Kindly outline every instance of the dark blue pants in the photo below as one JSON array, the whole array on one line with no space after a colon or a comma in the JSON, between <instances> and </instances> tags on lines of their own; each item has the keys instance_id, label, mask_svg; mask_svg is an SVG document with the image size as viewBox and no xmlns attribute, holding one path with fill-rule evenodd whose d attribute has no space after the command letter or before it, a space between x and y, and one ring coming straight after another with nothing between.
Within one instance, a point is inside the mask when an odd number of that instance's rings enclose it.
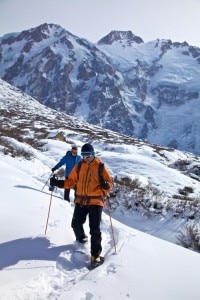
<instances>
[{"instance_id":1,"label":"dark blue pants","mask_svg":"<svg viewBox=\"0 0 200 300\"><path fill-rule=\"evenodd\" d=\"M83 225L85 223L87 215L89 215L89 224L91 239L91 255L96 257L99 256L102 250L101 241L101 235L100 226L102 211L103 207L97 205L93 205L81 206L80 204L76 204L75 207L71 225L74 231L77 240L84 238L85 236Z\"/></svg>"}]
</instances>

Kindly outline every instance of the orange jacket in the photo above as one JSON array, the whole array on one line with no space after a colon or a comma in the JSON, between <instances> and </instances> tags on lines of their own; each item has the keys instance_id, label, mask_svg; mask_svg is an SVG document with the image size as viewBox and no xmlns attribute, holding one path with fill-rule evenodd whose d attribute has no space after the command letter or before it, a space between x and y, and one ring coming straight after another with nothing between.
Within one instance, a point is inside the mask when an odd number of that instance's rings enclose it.
<instances>
[{"instance_id":1,"label":"orange jacket","mask_svg":"<svg viewBox=\"0 0 200 300\"><path fill-rule=\"evenodd\" d=\"M94 160L89 164L82 160L81 165L79 172L78 171L78 164L75 165L68 177L64 182L64 189L68 189L76 187L76 192L75 203L80 203L83 205L98 205L103 206L103 201L105 196L109 193L110 189L109 190L103 190L100 185L99 178L98 170L98 166L101 161L99 158L94 158ZM112 179L108 171L104 165L102 174L104 179L109 183L111 189L112 183Z\"/></svg>"}]
</instances>

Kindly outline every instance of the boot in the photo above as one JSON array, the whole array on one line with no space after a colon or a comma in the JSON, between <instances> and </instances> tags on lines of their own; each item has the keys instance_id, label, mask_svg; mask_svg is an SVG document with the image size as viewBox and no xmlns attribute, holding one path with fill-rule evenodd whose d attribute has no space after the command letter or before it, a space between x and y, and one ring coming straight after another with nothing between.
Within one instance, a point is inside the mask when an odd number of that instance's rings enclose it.
<instances>
[{"instance_id":1,"label":"boot","mask_svg":"<svg viewBox=\"0 0 200 300\"><path fill-rule=\"evenodd\" d=\"M91 269L93 269L103 264L104 262L104 257L100 256L97 257L91 256Z\"/></svg>"}]
</instances>

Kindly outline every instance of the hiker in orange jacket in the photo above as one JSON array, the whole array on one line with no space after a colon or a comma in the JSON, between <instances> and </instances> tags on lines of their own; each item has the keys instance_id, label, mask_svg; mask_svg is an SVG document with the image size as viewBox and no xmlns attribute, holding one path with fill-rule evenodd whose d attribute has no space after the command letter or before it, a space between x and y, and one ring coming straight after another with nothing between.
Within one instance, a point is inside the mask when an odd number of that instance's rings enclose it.
<instances>
[{"instance_id":1,"label":"hiker in orange jacket","mask_svg":"<svg viewBox=\"0 0 200 300\"><path fill-rule=\"evenodd\" d=\"M76 186L75 207L71 225L74 231L77 240L81 243L87 242L87 237L85 234L83 226L86 220L87 215L89 215L89 221L91 240L91 264L95 267L103 263L104 259L100 254L102 250L100 224L103 206L105 197L108 195L112 185L112 180L108 171L99 158L96 158L93 146L87 143L82 146L81 151L82 161L78 164L75 165L67 179L63 180L58 180L54 178L50 178L50 186L57 186L61 188L70 189ZM102 166L101 175L99 173L100 164Z\"/></svg>"}]
</instances>

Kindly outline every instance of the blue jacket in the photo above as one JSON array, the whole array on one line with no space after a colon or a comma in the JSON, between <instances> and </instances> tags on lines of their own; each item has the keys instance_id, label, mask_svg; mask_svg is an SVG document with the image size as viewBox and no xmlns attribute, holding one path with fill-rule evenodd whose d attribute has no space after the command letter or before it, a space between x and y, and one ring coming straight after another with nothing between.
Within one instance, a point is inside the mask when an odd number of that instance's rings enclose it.
<instances>
[{"instance_id":1,"label":"blue jacket","mask_svg":"<svg viewBox=\"0 0 200 300\"><path fill-rule=\"evenodd\" d=\"M65 177L67 177L73 168L75 164L76 164L81 160L81 156L79 155L73 156L71 151L67 151L66 155L63 157L61 159L55 166L54 169L56 170L58 169L65 164L66 165L65 172Z\"/></svg>"}]
</instances>

